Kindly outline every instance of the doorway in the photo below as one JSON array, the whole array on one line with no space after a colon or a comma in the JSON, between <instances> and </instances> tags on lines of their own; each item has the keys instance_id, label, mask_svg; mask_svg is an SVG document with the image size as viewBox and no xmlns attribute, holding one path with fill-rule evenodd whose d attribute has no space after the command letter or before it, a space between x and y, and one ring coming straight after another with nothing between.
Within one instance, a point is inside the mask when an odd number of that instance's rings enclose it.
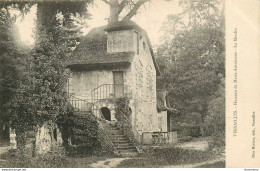
<instances>
[{"instance_id":1,"label":"doorway","mask_svg":"<svg viewBox=\"0 0 260 171\"><path fill-rule=\"evenodd\" d=\"M110 110L106 107L102 107L101 110L102 115L103 115L106 120L111 121L111 114Z\"/></svg>"},{"instance_id":2,"label":"doorway","mask_svg":"<svg viewBox=\"0 0 260 171\"><path fill-rule=\"evenodd\" d=\"M124 82L123 75L123 71L115 71L114 73L113 71L113 76L114 88L114 92L115 98L123 97L124 91Z\"/></svg>"}]
</instances>

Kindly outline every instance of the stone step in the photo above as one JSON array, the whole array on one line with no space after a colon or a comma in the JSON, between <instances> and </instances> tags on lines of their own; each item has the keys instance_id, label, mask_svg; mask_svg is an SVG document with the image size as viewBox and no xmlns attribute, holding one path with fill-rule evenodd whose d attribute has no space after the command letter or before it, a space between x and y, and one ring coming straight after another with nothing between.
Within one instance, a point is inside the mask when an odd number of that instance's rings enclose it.
<instances>
[{"instance_id":1,"label":"stone step","mask_svg":"<svg viewBox=\"0 0 260 171\"><path fill-rule=\"evenodd\" d=\"M136 148L131 144L114 144L114 148L115 147L119 149L127 149Z\"/></svg>"},{"instance_id":2,"label":"stone step","mask_svg":"<svg viewBox=\"0 0 260 171\"><path fill-rule=\"evenodd\" d=\"M129 139L126 137L122 137L110 136L111 140L116 142L119 141L125 141L129 142Z\"/></svg>"},{"instance_id":3,"label":"stone step","mask_svg":"<svg viewBox=\"0 0 260 171\"><path fill-rule=\"evenodd\" d=\"M134 153L132 152L138 153L136 149L134 148L130 148L132 149L118 149L118 150L120 154L125 153Z\"/></svg>"},{"instance_id":4,"label":"stone step","mask_svg":"<svg viewBox=\"0 0 260 171\"><path fill-rule=\"evenodd\" d=\"M127 138L127 136L122 134L115 134L111 136L116 137L120 137Z\"/></svg>"},{"instance_id":5,"label":"stone step","mask_svg":"<svg viewBox=\"0 0 260 171\"><path fill-rule=\"evenodd\" d=\"M128 144L129 142L129 140L119 140L121 141L117 140L111 141L114 142L112 143L116 145L119 144Z\"/></svg>"},{"instance_id":6,"label":"stone step","mask_svg":"<svg viewBox=\"0 0 260 171\"><path fill-rule=\"evenodd\" d=\"M129 151L134 150L136 151L135 147L131 146L124 146L126 147L122 146L115 146L119 151L124 150L131 150Z\"/></svg>"},{"instance_id":7,"label":"stone step","mask_svg":"<svg viewBox=\"0 0 260 171\"><path fill-rule=\"evenodd\" d=\"M134 152L124 152L120 153L120 156L125 157L133 157L138 155L140 153Z\"/></svg>"},{"instance_id":8,"label":"stone step","mask_svg":"<svg viewBox=\"0 0 260 171\"><path fill-rule=\"evenodd\" d=\"M103 126L110 138L114 145L114 146L118 151L121 156L135 156L139 154L137 150L134 146L130 141L128 137L125 135L123 131L118 128L117 123L115 124L105 122L104 121ZM107 125L108 124L110 125Z\"/></svg>"}]
</instances>

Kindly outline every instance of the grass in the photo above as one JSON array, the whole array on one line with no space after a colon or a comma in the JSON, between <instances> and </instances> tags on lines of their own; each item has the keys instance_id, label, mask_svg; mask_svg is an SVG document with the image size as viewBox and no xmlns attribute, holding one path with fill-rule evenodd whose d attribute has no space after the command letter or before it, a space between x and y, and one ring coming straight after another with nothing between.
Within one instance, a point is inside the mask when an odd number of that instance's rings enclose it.
<instances>
[{"instance_id":1,"label":"grass","mask_svg":"<svg viewBox=\"0 0 260 171\"><path fill-rule=\"evenodd\" d=\"M19 155L16 150L9 150L9 151L1 155L0 159L4 160L6 161L0 161L0 168L52 168L89 168L91 164L97 161L106 159L111 157L113 156L99 156L77 157L68 157L65 155L61 153L55 152L49 153L42 155L37 155L36 157L32 157L28 154L24 154L24 156Z\"/></svg>"},{"instance_id":2,"label":"grass","mask_svg":"<svg viewBox=\"0 0 260 171\"><path fill-rule=\"evenodd\" d=\"M219 161L221 162L217 162L212 164L208 164L202 165L198 167L195 168L225 168L225 161Z\"/></svg>"},{"instance_id":3,"label":"grass","mask_svg":"<svg viewBox=\"0 0 260 171\"><path fill-rule=\"evenodd\" d=\"M128 159L121 162L117 167L122 168L138 168L143 167L147 168L154 167L160 167L170 165L181 165L197 163L204 162L208 160L210 160L217 156L211 151L202 151L188 150L177 148L171 147L173 148L156 149L148 152L146 156L142 158L138 158Z\"/></svg>"}]
</instances>

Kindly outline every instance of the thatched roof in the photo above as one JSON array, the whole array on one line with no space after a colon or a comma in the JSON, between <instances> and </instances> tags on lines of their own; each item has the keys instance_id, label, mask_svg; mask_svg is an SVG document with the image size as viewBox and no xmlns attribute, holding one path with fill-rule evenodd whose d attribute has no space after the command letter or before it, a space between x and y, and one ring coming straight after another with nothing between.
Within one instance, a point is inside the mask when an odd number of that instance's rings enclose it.
<instances>
[{"instance_id":1,"label":"thatched roof","mask_svg":"<svg viewBox=\"0 0 260 171\"><path fill-rule=\"evenodd\" d=\"M89 66L108 65L127 64L131 63L135 54L134 52L123 52L107 53L107 33L105 32L120 30L135 29L142 33L146 38L148 42L149 49L150 49L155 66L158 75L159 74L157 65L156 64L154 55L151 44L146 32L140 27L135 23L131 21L126 22L118 22L110 24L100 27L94 28L85 36L81 38L80 43L72 53L69 58L67 62L67 66L70 67Z\"/></svg>"}]
</instances>

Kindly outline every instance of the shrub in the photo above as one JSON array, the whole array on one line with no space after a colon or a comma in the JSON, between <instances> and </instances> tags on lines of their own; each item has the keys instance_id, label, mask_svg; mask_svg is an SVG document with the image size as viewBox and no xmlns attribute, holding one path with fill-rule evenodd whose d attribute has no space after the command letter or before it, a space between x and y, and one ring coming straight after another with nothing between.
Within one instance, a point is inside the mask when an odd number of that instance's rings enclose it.
<instances>
[{"instance_id":1,"label":"shrub","mask_svg":"<svg viewBox=\"0 0 260 171\"><path fill-rule=\"evenodd\" d=\"M73 108L68 108L68 112L66 116L62 117L59 119L59 123L62 127L63 140L65 148L68 154L74 156L81 156L92 155L96 153L100 150L101 146L101 142L99 126L95 116L90 112L84 111L78 112L72 109Z\"/></svg>"},{"instance_id":2,"label":"shrub","mask_svg":"<svg viewBox=\"0 0 260 171\"><path fill-rule=\"evenodd\" d=\"M30 150L24 150L24 155L21 156L19 151L17 150L10 150L7 152L1 155L1 158L6 160L1 167L22 168L20 167L27 168L44 168L49 167L47 168L60 167L67 167L71 164L68 159L65 155L64 149L61 147L57 147L52 149L52 151L45 154L38 154L37 156L33 157L32 158Z\"/></svg>"},{"instance_id":3,"label":"shrub","mask_svg":"<svg viewBox=\"0 0 260 171\"><path fill-rule=\"evenodd\" d=\"M116 99L116 106L115 108L116 114L115 116L118 121L124 120L126 118L124 117L123 116L123 115L127 117L129 119L131 116L131 110L129 106L129 99L126 97L122 98L120 98Z\"/></svg>"},{"instance_id":4,"label":"shrub","mask_svg":"<svg viewBox=\"0 0 260 171\"><path fill-rule=\"evenodd\" d=\"M200 126L179 126L177 127L173 130L179 132L177 133L184 137L187 136L196 137L196 138L201 136Z\"/></svg>"}]
</instances>

